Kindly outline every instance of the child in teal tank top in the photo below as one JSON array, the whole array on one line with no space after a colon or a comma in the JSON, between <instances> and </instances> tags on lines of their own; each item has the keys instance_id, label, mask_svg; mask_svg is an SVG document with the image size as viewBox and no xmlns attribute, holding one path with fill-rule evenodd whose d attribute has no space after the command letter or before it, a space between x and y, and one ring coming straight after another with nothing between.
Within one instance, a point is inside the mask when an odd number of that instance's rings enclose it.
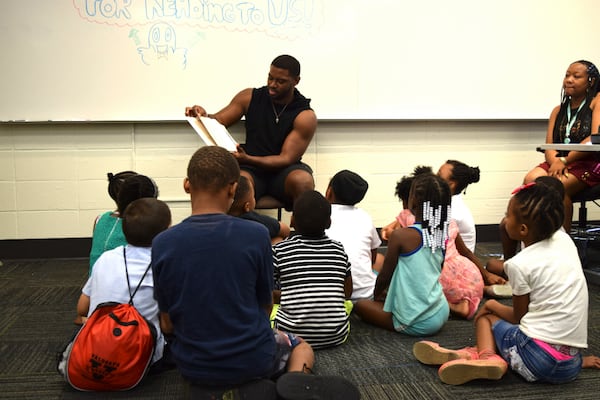
<instances>
[{"instance_id":1,"label":"child in teal tank top","mask_svg":"<svg viewBox=\"0 0 600 400\"><path fill-rule=\"evenodd\" d=\"M411 185L408 206L415 216L415 224L408 227L394 230L390 235L383 266L375 285L374 300L361 300L356 303L354 310L365 321L384 328L414 336L431 335L439 331L448 319L449 308L439 280L448 236L451 197L448 185L444 180L431 173L425 173L416 177Z\"/></svg>"},{"instance_id":2,"label":"child in teal tank top","mask_svg":"<svg viewBox=\"0 0 600 400\"><path fill-rule=\"evenodd\" d=\"M144 175L140 175L132 171L124 171L114 175L110 173L107 174L109 183L108 188L108 192L110 196L115 202L117 206L117 210L113 211L108 211L99 216L95 221L93 230L92 245L90 253L90 262L89 272L90 276L94 264L103 252L107 251L127 243L122 230L122 221L120 217L123 213L126 207L133 201L139 198L146 197L158 198L158 188L152 179Z\"/></svg>"}]
</instances>

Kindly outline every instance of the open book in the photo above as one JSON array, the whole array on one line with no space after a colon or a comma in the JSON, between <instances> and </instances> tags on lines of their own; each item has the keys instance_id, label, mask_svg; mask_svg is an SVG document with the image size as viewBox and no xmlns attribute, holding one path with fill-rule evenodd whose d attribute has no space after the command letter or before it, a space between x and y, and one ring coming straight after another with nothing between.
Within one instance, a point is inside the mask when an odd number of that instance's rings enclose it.
<instances>
[{"instance_id":1,"label":"open book","mask_svg":"<svg viewBox=\"0 0 600 400\"><path fill-rule=\"evenodd\" d=\"M187 117L188 122L194 129L205 143L207 145L216 145L224 148L231 152L237 151L237 143L230 134L225 126L215 119L201 116L202 117Z\"/></svg>"}]
</instances>

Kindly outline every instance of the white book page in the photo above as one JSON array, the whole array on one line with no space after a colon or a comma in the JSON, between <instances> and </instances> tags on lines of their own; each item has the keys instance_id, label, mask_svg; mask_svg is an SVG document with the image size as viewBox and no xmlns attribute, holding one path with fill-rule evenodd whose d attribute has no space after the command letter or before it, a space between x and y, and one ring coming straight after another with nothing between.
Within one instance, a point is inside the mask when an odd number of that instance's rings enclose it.
<instances>
[{"instance_id":1,"label":"white book page","mask_svg":"<svg viewBox=\"0 0 600 400\"><path fill-rule=\"evenodd\" d=\"M187 120L205 143L207 145L217 145L226 149L231 152L237 151L237 143L230 134L225 126L224 126L215 119L207 117L199 117L199 119L194 117L187 117Z\"/></svg>"}]
</instances>

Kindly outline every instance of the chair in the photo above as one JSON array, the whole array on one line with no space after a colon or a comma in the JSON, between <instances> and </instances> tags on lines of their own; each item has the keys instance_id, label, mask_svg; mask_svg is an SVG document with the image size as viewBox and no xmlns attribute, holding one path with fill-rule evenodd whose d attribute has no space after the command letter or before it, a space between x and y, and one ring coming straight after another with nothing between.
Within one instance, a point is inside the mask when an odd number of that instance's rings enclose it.
<instances>
[{"instance_id":1,"label":"chair","mask_svg":"<svg viewBox=\"0 0 600 400\"><path fill-rule=\"evenodd\" d=\"M600 184L595 186L589 187L581 191L572 197L572 203L579 203L579 215L578 228L586 231L588 223L587 218L587 213L586 202L592 201L598 206L600 206L595 200L600 200Z\"/></svg>"},{"instance_id":2,"label":"chair","mask_svg":"<svg viewBox=\"0 0 600 400\"><path fill-rule=\"evenodd\" d=\"M279 222L282 218L282 210L284 207L283 203L277 199L269 195L264 195L256 201L255 209L277 209L277 218Z\"/></svg>"},{"instance_id":3,"label":"chair","mask_svg":"<svg viewBox=\"0 0 600 400\"><path fill-rule=\"evenodd\" d=\"M592 201L596 205L600 206L596 201L600 199L600 185L595 186L586 188L572 197L572 203L579 203L579 220L576 228L571 230L571 236L578 249L578 252L584 271L589 271L589 268L598 269L600 236L598 227L590 227L588 224L586 202ZM600 274L596 273L591 279L600 279ZM587 273L588 281L590 281Z\"/></svg>"}]
</instances>

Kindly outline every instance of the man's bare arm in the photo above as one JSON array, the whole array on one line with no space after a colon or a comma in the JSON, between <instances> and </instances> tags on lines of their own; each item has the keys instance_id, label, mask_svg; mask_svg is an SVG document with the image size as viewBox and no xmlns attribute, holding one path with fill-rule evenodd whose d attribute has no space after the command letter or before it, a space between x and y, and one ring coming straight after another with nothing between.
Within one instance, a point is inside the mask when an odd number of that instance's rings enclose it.
<instances>
[{"instance_id":1,"label":"man's bare arm","mask_svg":"<svg viewBox=\"0 0 600 400\"><path fill-rule=\"evenodd\" d=\"M252 165L265 169L277 169L285 167L299 161L306 151L315 134L317 125L317 120L316 115L313 110L306 110L299 113L294 122L293 128L285 140L280 154L267 156L252 156L242 151L240 151L234 154L240 163Z\"/></svg>"},{"instance_id":2,"label":"man's bare arm","mask_svg":"<svg viewBox=\"0 0 600 400\"><path fill-rule=\"evenodd\" d=\"M193 117L202 116L208 116L216 119L222 124L228 127L238 122L247 111L252 95L252 88L247 88L236 94L229 104L215 114L209 114L202 106L196 105L185 108L185 115Z\"/></svg>"}]
</instances>

